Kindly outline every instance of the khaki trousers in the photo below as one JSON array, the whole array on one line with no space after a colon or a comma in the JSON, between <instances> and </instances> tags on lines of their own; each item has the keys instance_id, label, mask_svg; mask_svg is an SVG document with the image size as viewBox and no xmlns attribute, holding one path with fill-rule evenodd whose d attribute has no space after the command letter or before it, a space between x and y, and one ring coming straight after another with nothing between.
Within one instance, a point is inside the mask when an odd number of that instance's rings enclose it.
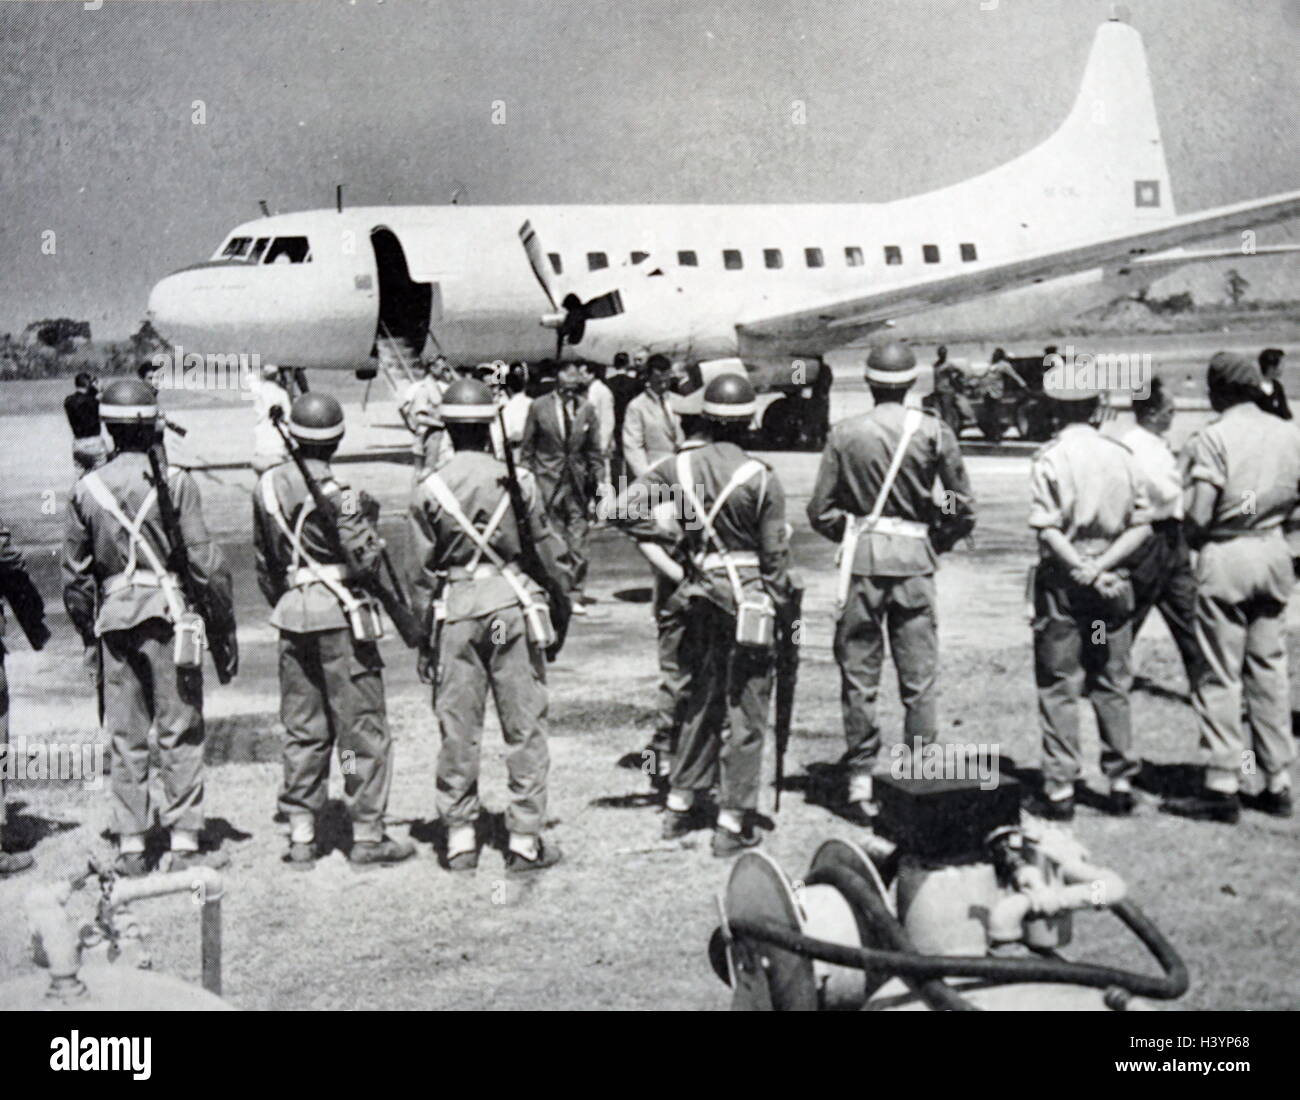
<instances>
[{"instance_id":1,"label":"khaki trousers","mask_svg":"<svg viewBox=\"0 0 1300 1100\"><path fill-rule=\"evenodd\" d=\"M435 709L443 739L437 766L437 809L448 828L472 824L482 810L478 788L487 693L491 691L509 752L506 761L511 802L505 813L510 833L535 836L541 832L546 813L549 758L546 735L547 698L543 655L528 640L522 609L512 606L477 618L446 623L442 626L438 658Z\"/></svg>"},{"instance_id":2,"label":"khaki trousers","mask_svg":"<svg viewBox=\"0 0 1300 1100\"><path fill-rule=\"evenodd\" d=\"M307 842L315 838L315 820L327 803L331 753L337 748L354 842L382 841L392 775L392 741L387 727L382 662L376 644L357 642L347 628L304 633L281 631L279 658L282 721L287 735L283 753L284 779L278 808L289 817L294 841Z\"/></svg>"},{"instance_id":3,"label":"khaki trousers","mask_svg":"<svg viewBox=\"0 0 1300 1100\"><path fill-rule=\"evenodd\" d=\"M106 631L102 637L104 672L105 723L110 739L115 826L120 836L145 834L151 827L156 808L163 827L198 833L203 825L203 761L202 670L180 670L174 665L171 624L155 617L126 630ZM151 805L149 732L156 726L164 802L159 808Z\"/></svg>"}]
</instances>

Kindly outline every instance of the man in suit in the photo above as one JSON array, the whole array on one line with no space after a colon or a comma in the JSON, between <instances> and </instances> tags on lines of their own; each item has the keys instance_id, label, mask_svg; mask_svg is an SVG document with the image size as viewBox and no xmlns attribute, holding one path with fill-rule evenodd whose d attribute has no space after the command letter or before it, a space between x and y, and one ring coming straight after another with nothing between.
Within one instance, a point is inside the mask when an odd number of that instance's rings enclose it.
<instances>
[{"instance_id":1,"label":"man in suit","mask_svg":"<svg viewBox=\"0 0 1300 1100\"><path fill-rule=\"evenodd\" d=\"M672 380L671 362L663 355L654 355L646 362L644 390L628 406L624 418L622 437L624 458L628 478L632 480L642 477L655 462L677 450L683 440L680 420L669 404L668 393Z\"/></svg>"},{"instance_id":2,"label":"man in suit","mask_svg":"<svg viewBox=\"0 0 1300 1100\"><path fill-rule=\"evenodd\" d=\"M559 530L574 559L573 614L584 615L586 599L582 593L587 567L586 542L589 530L588 512L604 473L598 418L594 407L581 396L583 373L576 364L564 364L559 371L555 390L536 399L529 409L520 449L520 463L536 477L549 518Z\"/></svg>"},{"instance_id":3,"label":"man in suit","mask_svg":"<svg viewBox=\"0 0 1300 1100\"><path fill-rule=\"evenodd\" d=\"M1260 353L1258 361L1262 377L1261 394L1258 403L1263 410L1285 420L1293 419L1281 378L1281 361L1285 354L1283 350L1278 348L1266 348Z\"/></svg>"}]
</instances>

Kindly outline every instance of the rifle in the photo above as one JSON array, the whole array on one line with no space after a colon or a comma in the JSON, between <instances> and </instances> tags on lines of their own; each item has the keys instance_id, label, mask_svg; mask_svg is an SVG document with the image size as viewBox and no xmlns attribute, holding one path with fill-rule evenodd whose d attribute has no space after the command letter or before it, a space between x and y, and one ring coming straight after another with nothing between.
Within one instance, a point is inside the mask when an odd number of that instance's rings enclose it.
<instances>
[{"instance_id":1,"label":"rifle","mask_svg":"<svg viewBox=\"0 0 1300 1100\"><path fill-rule=\"evenodd\" d=\"M497 413L503 445L504 459L507 469L506 486L518 533L520 548L519 563L524 572L542 588L548 601L552 623L556 636L556 643L546 652L547 661L553 661L562 647L570 624L572 604L563 584L548 570L533 539L514 455L510 445L504 415L504 409L499 407Z\"/></svg>"},{"instance_id":2,"label":"rifle","mask_svg":"<svg viewBox=\"0 0 1300 1100\"><path fill-rule=\"evenodd\" d=\"M795 589L788 606L788 611L778 619L778 633L775 660L776 667L774 732L775 736L775 789L774 812L779 812L784 775L784 759L792 729L792 718L799 663L799 647L796 635L800 623L803 589Z\"/></svg>"},{"instance_id":3,"label":"rifle","mask_svg":"<svg viewBox=\"0 0 1300 1100\"><path fill-rule=\"evenodd\" d=\"M333 505L309 470L301 453L285 422L283 409L273 405L269 411L270 420L280 435L312 498L316 510L324 521L325 533L331 544L331 548L358 578L364 577L365 571L340 536L337 514ZM387 552L381 541L380 561L390 584L378 583L368 587L383 606L405 644L413 649L419 647L428 635L423 634L422 626L407 600L406 595Z\"/></svg>"},{"instance_id":4,"label":"rifle","mask_svg":"<svg viewBox=\"0 0 1300 1100\"><path fill-rule=\"evenodd\" d=\"M219 682L224 685L232 679L231 662L232 649L229 635L212 633L213 608L206 594L200 592L194 580L183 534L171 495L166 470L157 447L150 447L147 451L161 519L170 546L168 566L178 577L182 591L189 606L203 619L207 644L213 656Z\"/></svg>"}]
</instances>

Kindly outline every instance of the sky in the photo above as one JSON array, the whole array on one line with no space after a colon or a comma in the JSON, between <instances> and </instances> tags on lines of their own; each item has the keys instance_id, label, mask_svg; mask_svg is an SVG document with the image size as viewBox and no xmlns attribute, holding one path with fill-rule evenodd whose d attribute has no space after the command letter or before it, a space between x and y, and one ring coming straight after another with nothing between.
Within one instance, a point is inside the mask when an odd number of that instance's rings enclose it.
<instances>
[{"instance_id":1,"label":"sky","mask_svg":"<svg viewBox=\"0 0 1300 1100\"><path fill-rule=\"evenodd\" d=\"M332 205L336 182L350 204L443 203L462 185L472 203L883 201L943 186L1008 160L1049 135L1073 101L1093 32L1112 6L1099 0L273 0L109 0L96 10L74 0L4 1L0 19L0 333L50 315L89 320L98 338L117 338L139 325L151 284L169 271L208 257L233 225L256 215L259 198L277 212ZM1300 94L1300 0L1129 0L1130 20L1144 33L1178 207L1187 211L1300 186L1300 147L1294 113ZM1247 271L1260 296L1300 297L1300 262L1259 261ZM1264 241L1300 242L1295 224L1264 231ZM803 103L805 125L791 124L795 101Z\"/></svg>"}]
</instances>

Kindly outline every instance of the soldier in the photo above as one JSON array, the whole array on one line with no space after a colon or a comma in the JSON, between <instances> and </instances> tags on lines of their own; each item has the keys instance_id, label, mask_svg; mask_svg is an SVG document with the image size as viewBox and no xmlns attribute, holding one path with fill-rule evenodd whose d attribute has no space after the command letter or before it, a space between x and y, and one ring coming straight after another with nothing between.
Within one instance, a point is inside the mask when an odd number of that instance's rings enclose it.
<instances>
[{"instance_id":1,"label":"soldier","mask_svg":"<svg viewBox=\"0 0 1300 1100\"><path fill-rule=\"evenodd\" d=\"M253 529L259 587L274 609L270 624L279 630L280 717L287 733L279 811L289 819L290 842L285 861L293 870L310 870L319 856L315 824L327 801L331 750L338 748L353 836L348 858L354 868L401 862L414 854L413 844L386 836L384 822L391 782L392 744L387 727L381 657L371 630L365 628L365 589L378 583L383 545L377 529L378 505L367 493L354 493L335 480L329 463L345 431L343 411L334 397L314 392L299 396L292 404L289 429L308 470L335 511L337 537L329 530L297 465L287 461L261 475L253 496Z\"/></svg>"},{"instance_id":2,"label":"soldier","mask_svg":"<svg viewBox=\"0 0 1300 1100\"><path fill-rule=\"evenodd\" d=\"M1032 497L1029 526L1037 532L1040 559L1032 574L1035 667L1043 742L1043 796L1030 805L1039 816L1064 821L1073 819L1075 784L1081 771L1078 714L1080 692L1090 696L1102 742L1101 769L1109 781L1108 813L1130 815L1136 806L1130 783L1140 764L1133 754L1130 705L1133 590L1126 568L1151 534L1151 511L1141 473L1128 447L1093 426L1101 399L1096 387L1074 387L1047 372L1044 393L1055 402L1061 429L1035 456L1031 469Z\"/></svg>"},{"instance_id":3,"label":"soldier","mask_svg":"<svg viewBox=\"0 0 1300 1100\"><path fill-rule=\"evenodd\" d=\"M632 529L646 560L676 587L674 597L687 605L679 661L686 678L680 734L672 771L662 836L677 839L697 827L698 797L717 784L719 807L711 848L715 856L726 858L761 842L750 819L757 805L761 761L772 686L774 617L789 615L797 593L789 571L789 549L783 488L769 466L748 456L739 445L756 410L754 387L743 376L723 373L704 389L700 435L671 459L671 517L661 513ZM684 570L665 544L664 524L675 517L678 529L667 536L686 540L690 566Z\"/></svg>"},{"instance_id":4,"label":"soldier","mask_svg":"<svg viewBox=\"0 0 1300 1100\"><path fill-rule=\"evenodd\" d=\"M8 528L0 521L0 596L10 604L28 636L33 649L41 650L50 635L44 621L44 605L40 595L29 577L22 553L13 545ZM28 853L9 853L4 846L6 815L4 781L8 766L7 756L9 713L9 692L4 660L6 652L4 641L6 622L0 602L0 879L26 870L33 866L33 857Z\"/></svg>"},{"instance_id":5,"label":"soldier","mask_svg":"<svg viewBox=\"0 0 1300 1100\"><path fill-rule=\"evenodd\" d=\"M645 751L653 786L665 795L679 736L687 677L679 659L690 600L682 594L682 586L657 569L653 570L653 602L659 671L658 703L654 731ZM618 507L615 523L633 536L642 552L650 545L660 545L683 571L689 566L689 548L676 517L674 492L675 452L658 458L628 489ZM681 450L698 449L710 442L706 421L702 418L703 398L702 388L678 405L684 439Z\"/></svg>"},{"instance_id":6,"label":"soldier","mask_svg":"<svg viewBox=\"0 0 1300 1100\"><path fill-rule=\"evenodd\" d=\"M807 512L812 528L840 545L835 654L841 673L841 704L847 747L840 762L847 773L847 814L864 825L875 816L871 775L882 745L876 710L886 634L897 673L907 744L935 739L938 649L934 574L939 553L945 552L974 528L973 498L955 434L937 415L904 404L918 373L914 352L900 342L873 347L864 372L875 403L871 412L836 424L825 447ZM942 506L933 500L936 478L945 492Z\"/></svg>"},{"instance_id":7,"label":"soldier","mask_svg":"<svg viewBox=\"0 0 1300 1100\"><path fill-rule=\"evenodd\" d=\"M88 651L102 643L105 723L111 739L112 782L119 853L115 870L128 877L146 874L145 837L153 822L149 730L156 725L164 796L160 823L170 831L170 870L226 861L220 852L209 858L198 850L203 821L203 762L202 669L177 660L182 648L173 628L197 609L187 607L183 580L168 569L177 552L164 524L148 457L157 432L158 412L153 389L139 380L120 380L107 387L99 410L116 447L108 464L83 476L74 489L67 520L62 564L65 606ZM206 628L223 676L234 676L238 662L230 575L220 551L207 532L197 488L187 472L168 469L168 485L190 569L190 584L210 611Z\"/></svg>"},{"instance_id":8,"label":"soldier","mask_svg":"<svg viewBox=\"0 0 1300 1100\"><path fill-rule=\"evenodd\" d=\"M1182 471L1165 438L1174 417L1174 399L1164 391L1161 378L1151 379L1148 394L1131 399L1137 423L1121 437L1134 459L1151 508L1152 537L1135 559L1131 572L1135 599L1132 635L1135 641L1152 607L1158 608L1181 655L1190 690L1195 689L1201 660L1195 633L1196 582L1183 529L1184 488Z\"/></svg>"},{"instance_id":9,"label":"soldier","mask_svg":"<svg viewBox=\"0 0 1300 1100\"><path fill-rule=\"evenodd\" d=\"M545 636L545 598L536 579L522 572L524 540L530 539L542 567L560 587L569 585L571 565L565 545L549 524L538 483L529 471L521 469L519 490L527 515L516 516L509 491L507 466L491 454L490 426L497 413L490 389L477 380L456 381L444 395L443 418L454 445L454 456L443 468L426 477L413 492L410 526L416 565L413 581L417 614L430 625L430 640L420 659L421 678L434 684L434 707L443 740L437 767L437 808L447 828L447 868L456 872L475 870L480 855L476 825L481 809L478 784L486 695L492 692L506 745L511 801L506 813L509 841L505 860L507 873L522 874L549 868L561 860L559 845L541 836L546 813L549 760L546 735Z\"/></svg>"},{"instance_id":10,"label":"soldier","mask_svg":"<svg viewBox=\"0 0 1300 1100\"><path fill-rule=\"evenodd\" d=\"M1287 603L1295 578L1283 526L1300 501L1300 431L1292 424L1258 408L1261 377L1257 365L1241 356L1220 352L1209 363L1207 381L1211 405L1220 415L1188 443L1191 485L1185 523L1189 545L1198 551L1196 632L1205 664L1193 696L1201 744L1209 759L1202 793L1165 801L1164 811L1201 820L1236 823L1240 813L1239 776L1250 757L1263 773L1264 788L1255 805L1264 812L1284 818L1292 815L1290 768L1296 753L1291 731L1285 625ZM1248 738L1242 730L1242 707L1251 731Z\"/></svg>"}]
</instances>

